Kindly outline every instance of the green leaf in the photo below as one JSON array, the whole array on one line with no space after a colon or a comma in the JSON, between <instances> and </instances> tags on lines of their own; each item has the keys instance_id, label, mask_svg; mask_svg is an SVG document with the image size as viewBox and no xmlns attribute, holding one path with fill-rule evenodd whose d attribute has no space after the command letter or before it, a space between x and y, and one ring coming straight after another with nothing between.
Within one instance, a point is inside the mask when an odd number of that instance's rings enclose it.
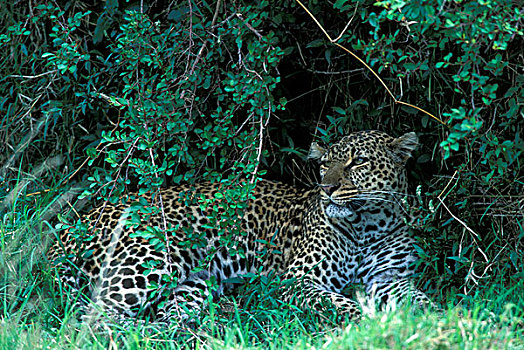
<instances>
[{"instance_id":1,"label":"green leaf","mask_svg":"<svg viewBox=\"0 0 524 350\"><path fill-rule=\"evenodd\" d=\"M346 113L346 110L343 109L337 106L333 106L332 108L334 112L336 112L337 114L344 115L345 117Z\"/></svg>"},{"instance_id":2,"label":"green leaf","mask_svg":"<svg viewBox=\"0 0 524 350\"><path fill-rule=\"evenodd\" d=\"M325 41L322 39L316 39L310 42L305 46L308 48L312 48L319 47L325 45Z\"/></svg>"}]
</instances>

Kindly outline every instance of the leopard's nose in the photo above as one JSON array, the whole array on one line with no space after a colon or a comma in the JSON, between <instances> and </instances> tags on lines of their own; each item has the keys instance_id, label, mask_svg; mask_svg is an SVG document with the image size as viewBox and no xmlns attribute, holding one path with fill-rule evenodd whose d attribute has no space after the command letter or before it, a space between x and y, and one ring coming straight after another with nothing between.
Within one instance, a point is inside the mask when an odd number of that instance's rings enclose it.
<instances>
[{"instance_id":1,"label":"leopard's nose","mask_svg":"<svg viewBox=\"0 0 524 350\"><path fill-rule=\"evenodd\" d=\"M326 184L319 184L320 187L326 194L331 195L340 187L340 185Z\"/></svg>"}]
</instances>

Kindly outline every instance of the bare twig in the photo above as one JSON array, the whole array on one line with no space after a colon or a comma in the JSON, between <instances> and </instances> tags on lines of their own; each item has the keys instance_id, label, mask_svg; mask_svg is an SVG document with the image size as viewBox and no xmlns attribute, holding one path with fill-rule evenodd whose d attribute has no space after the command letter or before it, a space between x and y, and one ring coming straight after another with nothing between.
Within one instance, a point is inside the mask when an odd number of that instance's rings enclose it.
<instances>
[{"instance_id":1,"label":"bare twig","mask_svg":"<svg viewBox=\"0 0 524 350\"><path fill-rule=\"evenodd\" d=\"M257 36L259 40L263 38L263 36L252 26L246 21L244 19L242 15L243 14L237 13L236 15L244 24L245 25Z\"/></svg>"},{"instance_id":2,"label":"bare twig","mask_svg":"<svg viewBox=\"0 0 524 350\"><path fill-rule=\"evenodd\" d=\"M40 74L34 75L15 75L15 74L7 76L6 78L19 78L30 79L34 79L50 74L55 73L59 70L51 70L53 71L48 71Z\"/></svg>"},{"instance_id":3,"label":"bare twig","mask_svg":"<svg viewBox=\"0 0 524 350\"><path fill-rule=\"evenodd\" d=\"M445 187L437 197L440 201L440 198L447 189L451 183L455 178L456 174L457 176L458 170L456 170L449 181L448 182Z\"/></svg>"},{"instance_id":4,"label":"bare twig","mask_svg":"<svg viewBox=\"0 0 524 350\"><path fill-rule=\"evenodd\" d=\"M489 260L485 253L484 253L480 247L478 247L478 243L476 239L480 236L475 232L463 221L454 214L451 211L440 198L437 197L437 198L449 214L458 222L468 231L473 234L473 239L477 245L477 248L487 262L489 262Z\"/></svg>"},{"instance_id":5,"label":"bare twig","mask_svg":"<svg viewBox=\"0 0 524 350\"><path fill-rule=\"evenodd\" d=\"M420 111L426 114L443 125L447 126L448 125L432 114L419 107L399 100L395 98L393 94L384 82L376 72L367 64L359 57L351 51L342 45L336 42L341 36L341 35L336 39L332 39L330 35L326 31L314 16L300 0L295 1L304 9L317 25L328 39L331 43L340 48L348 53L356 59L372 73L379 81L383 86L394 101L397 104L405 105L411 107ZM345 27L344 31L347 29Z\"/></svg>"},{"instance_id":6,"label":"bare twig","mask_svg":"<svg viewBox=\"0 0 524 350\"><path fill-rule=\"evenodd\" d=\"M364 69L363 68L358 68L358 69L339 71L322 71L310 69L308 69L308 71L316 74L335 75L346 74L351 73L355 73L364 71Z\"/></svg>"},{"instance_id":7,"label":"bare twig","mask_svg":"<svg viewBox=\"0 0 524 350\"><path fill-rule=\"evenodd\" d=\"M204 42L198 53L196 58L188 75L186 76L191 76L193 73L202 56L203 53L207 46L207 41L204 41ZM215 24L218 17L218 15L222 1L223 0L218 0L216 6L215 11L211 25L212 28Z\"/></svg>"},{"instance_id":8,"label":"bare twig","mask_svg":"<svg viewBox=\"0 0 524 350\"><path fill-rule=\"evenodd\" d=\"M0 169L0 176L4 176L10 168L22 154L25 149L29 146L31 142L36 136L47 122L48 117L47 115L43 115L36 124L36 127L32 129L30 133L25 136L16 148L14 152ZM23 115L18 118L21 119L30 114L35 106L42 96L42 94L35 98L31 105Z\"/></svg>"},{"instance_id":9,"label":"bare twig","mask_svg":"<svg viewBox=\"0 0 524 350\"><path fill-rule=\"evenodd\" d=\"M347 30L349 26L353 20L355 16L358 9L358 7L359 3L357 1L354 12L352 16L346 25L344 29L343 29L338 37L334 39L334 41L338 41L343 35Z\"/></svg>"},{"instance_id":10,"label":"bare twig","mask_svg":"<svg viewBox=\"0 0 524 350\"><path fill-rule=\"evenodd\" d=\"M456 220L462 225L470 232L476 237L479 237L479 235L470 228L468 227L466 223L462 221L462 220L452 213L442 200L439 197L438 199L440 202L452 217Z\"/></svg>"},{"instance_id":11,"label":"bare twig","mask_svg":"<svg viewBox=\"0 0 524 350\"><path fill-rule=\"evenodd\" d=\"M213 27L217 21L218 15L222 1L223 0L218 0L216 6L214 15L212 20L212 24L211 26Z\"/></svg>"}]
</instances>

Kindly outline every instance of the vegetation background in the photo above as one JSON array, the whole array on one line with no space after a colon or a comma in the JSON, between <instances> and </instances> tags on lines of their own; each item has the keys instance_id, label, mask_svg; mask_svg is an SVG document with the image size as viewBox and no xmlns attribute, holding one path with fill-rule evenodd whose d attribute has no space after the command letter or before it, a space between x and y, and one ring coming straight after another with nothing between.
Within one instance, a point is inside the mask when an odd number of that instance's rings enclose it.
<instances>
[{"instance_id":1,"label":"vegetation background","mask_svg":"<svg viewBox=\"0 0 524 350\"><path fill-rule=\"evenodd\" d=\"M367 62L399 100L418 106L438 117L442 124L417 110L395 102L377 79L357 60L328 41L306 12L294 1L140 1L46 0L0 1L0 269L0 348L175 348L179 347L400 348L522 348L524 293L524 190L523 157L524 99L523 8L519 1L463 0L310 1L305 4L333 38ZM315 166L304 161L312 140L328 143L352 130L379 129L395 136L413 129L422 140L411 164L412 208L417 220L420 284L445 310L444 315L414 315L410 313L373 314L356 324L341 326L333 315L315 316L278 304L278 283L254 275L237 298L226 299L226 306L212 306L196 331L179 326L169 330L140 324L134 328L108 327L102 331L75 323L75 305L46 266L45 252L61 226L78 223L80 214L97 203L122 201L122 194L135 191L151 194L164 186L207 179L222 187L230 206L219 220L225 233L235 233L233 223L248 195L239 182L254 184L260 176L308 187L315 183ZM159 236L155 230L141 233L151 239Z\"/></svg>"}]
</instances>

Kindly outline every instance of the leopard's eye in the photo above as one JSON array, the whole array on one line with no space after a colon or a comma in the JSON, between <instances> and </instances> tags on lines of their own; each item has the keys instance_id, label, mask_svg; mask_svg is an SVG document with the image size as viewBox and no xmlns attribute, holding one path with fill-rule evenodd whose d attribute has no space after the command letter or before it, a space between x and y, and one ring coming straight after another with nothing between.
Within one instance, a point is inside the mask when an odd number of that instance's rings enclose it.
<instances>
[{"instance_id":1,"label":"leopard's eye","mask_svg":"<svg viewBox=\"0 0 524 350\"><path fill-rule=\"evenodd\" d=\"M364 157L360 157L360 156L352 159L350 163L346 165L345 169L348 170L355 167L362 165L368 161L368 159Z\"/></svg>"},{"instance_id":2,"label":"leopard's eye","mask_svg":"<svg viewBox=\"0 0 524 350\"><path fill-rule=\"evenodd\" d=\"M351 164L352 166L359 165L360 165L364 164L367 160L363 157L356 157L356 158L352 160Z\"/></svg>"}]
</instances>

